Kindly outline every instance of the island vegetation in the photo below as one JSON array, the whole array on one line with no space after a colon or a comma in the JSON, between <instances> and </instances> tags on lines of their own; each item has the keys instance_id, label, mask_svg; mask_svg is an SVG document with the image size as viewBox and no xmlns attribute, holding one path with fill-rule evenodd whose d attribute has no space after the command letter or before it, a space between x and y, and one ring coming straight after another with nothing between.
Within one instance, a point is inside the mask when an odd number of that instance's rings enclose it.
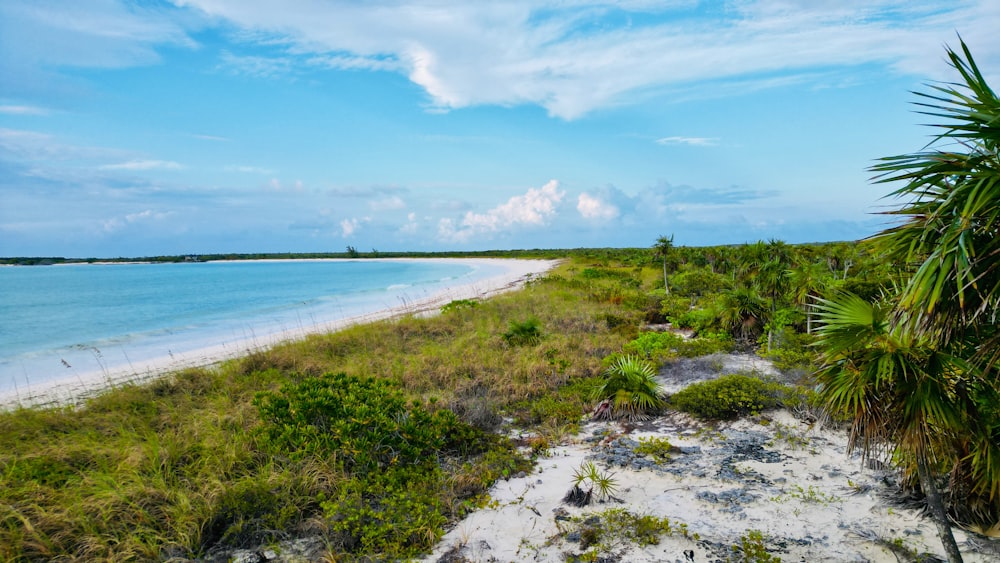
<instances>
[{"instance_id":1,"label":"island vegetation","mask_svg":"<svg viewBox=\"0 0 1000 563\"><path fill-rule=\"evenodd\" d=\"M883 182L901 182L899 223L867 241L792 245L776 240L717 247L677 247L663 235L651 249L591 249L476 253L481 256L562 258L561 265L522 289L486 300L453 302L431 317L406 316L278 345L214 367L184 370L148 384L119 386L77 405L58 408L21 408L0 414L0 559L15 561L66 559L141 560L206 557L233 548L264 545L295 537L319 538L324 555L334 560L400 560L428 553L450 523L488 503L491 484L531 469L533 460L570 434L590 415L633 421L672 409L711 419L738 417L783 405L822 413L847 427L854 445L867 456L899 468L904 486L925 498L949 561L962 560L950 531L953 524L986 536L1000 533L1000 412L996 316L1000 287L1000 134L1000 104L963 46L948 54L963 83L937 86L920 107L942 119L938 148L882 160L873 168ZM757 353L773 361L793 384L733 375L664 398L650 378L676 359L736 349ZM599 487L604 476L594 466L580 472L577 486ZM277 255L211 255L199 259L272 258ZM666 457L670 444L644 444ZM760 546L747 534L742 553Z\"/></svg>"}]
</instances>

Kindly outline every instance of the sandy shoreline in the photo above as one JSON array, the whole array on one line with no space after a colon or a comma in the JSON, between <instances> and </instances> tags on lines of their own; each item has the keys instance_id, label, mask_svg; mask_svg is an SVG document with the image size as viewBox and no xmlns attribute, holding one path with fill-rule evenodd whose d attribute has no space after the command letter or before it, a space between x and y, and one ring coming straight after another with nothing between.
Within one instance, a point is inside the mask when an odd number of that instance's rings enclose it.
<instances>
[{"instance_id":1,"label":"sandy shoreline","mask_svg":"<svg viewBox=\"0 0 1000 563\"><path fill-rule=\"evenodd\" d=\"M387 258L374 260L385 261L459 262L473 266L502 266L505 270L500 274L472 281L454 280L455 285L450 285L428 296L405 302L401 305L374 310L358 315L315 322L266 334L251 334L235 341L210 345L193 350L134 362L129 360L127 366L74 374L67 378L36 384L22 385L0 392L0 408L12 408L18 406L52 406L76 403L87 397L119 384L147 381L181 369L208 366L311 334L334 331L353 325L377 321L402 315L436 312L442 305L454 300L484 298L520 287L528 280L549 270L557 264L557 260L537 260L481 258L460 259L446 258ZM302 259L301 261L352 261L352 259Z\"/></svg>"}]
</instances>

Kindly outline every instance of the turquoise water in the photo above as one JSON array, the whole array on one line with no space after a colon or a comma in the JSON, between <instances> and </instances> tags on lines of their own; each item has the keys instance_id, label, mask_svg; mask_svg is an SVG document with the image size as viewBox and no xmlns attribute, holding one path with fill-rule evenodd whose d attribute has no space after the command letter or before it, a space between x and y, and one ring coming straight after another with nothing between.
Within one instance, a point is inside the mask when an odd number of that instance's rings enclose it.
<instances>
[{"instance_id":1,"label":"turquoise water","mask_svg":"<svg viewBox=\"0 0 1000 563\"><path fill-rule=\"evenodd\" d=\"M269 343L268 336L389 308L400 307L432 296L452 286L503 273L504 266L434 261L262 261L165 264L91 264L0 268L0 394L19 387L68 379L95 372L115 372L132 367L140 372L145 361L179 356L192 351L216 346L246 347L248 342Z\"/></svg>"}]
</instances>

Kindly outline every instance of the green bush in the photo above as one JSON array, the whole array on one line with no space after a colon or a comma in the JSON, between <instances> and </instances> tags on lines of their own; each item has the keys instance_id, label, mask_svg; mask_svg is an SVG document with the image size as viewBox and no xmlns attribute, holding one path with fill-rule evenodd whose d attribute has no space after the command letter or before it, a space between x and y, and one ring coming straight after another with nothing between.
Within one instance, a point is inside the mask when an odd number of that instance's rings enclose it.
<instances>
[{"instance_id":1,"label":"green bush","mask_svg":"<svg viewBox=\"0 0 1000 563\"><path fill-rule=\"evenodd\" d=\"M440 472L422 476L420 481L413 481L409 469L397 467L384 474L348 480L342 483L335 498L321 504L329 522L332 544L339 550L358 553L376 553L393 559L414 557L430 549L443 536L443 528L447 521L435 489L441 486Z\"/></svg>"},{"instance_id":2,"label":"green bush","mask_svg":"<svg viewBox=\"0 0 1000 563\"><path fill-rule=\"evenodd\" d=\"M782 406L784 400L793 390L777 382L765 381L755 377L739 374L723 375L717 379L693 384L670 397L669 403L674 408L704 419L730 419L749 414L756 414L764 410Z\"/></svg>"},{"instance_id":3,"label":"green bush","mask_svg":"<svg viewBox=\"0 0 1000 563\"><path fill-rule=\"evenodd\" d=\"M686 339L681 342L676 351L678 356L688 358L695 358L721 352L727 352L733 349L734 344L731 336L725 333L706 333L698 338Z\"/></svg>"},{"instance_id":4,"label":"green bush","mask_svg":"<svg viewBox=\"0 0 1000 563\"><path fill-rule=\"evenodd\" d=\"M644 332L623 347L625 353L641 356L647 359L660 359L673 356L676 352L677 348L683 344L684 338L678 334L667 332Z\"/></svg>"},{"instance_id":5,"label":"green bush","mask_svg":"<svg viewBox=\"0 0 1000 563\"><path fill-rule=\"evenodd\" d=\"M678 334L669 332L645 332L623 346L623 351L627 354L632 354L652 360L661 361L677 357L698 357L719 352L731 351L733 345L732 339L725 334L706 333L709 336L689 339Z\"/></svg>"},{"instance_id":6,"label":"green bush","mask_svg":"<svg viewBox=\"0 0 1000 563\"><path fill-rule=\"evenodd\" d=\"M264 446L292 458L301 458L308 455L335 456L339 464L347 471L373 471L400 464L426 464L434 461L438 453L465 449L485 441L481 431L460 422L452 411L441 409L431 414L418 404L408 408L401 392L387 381L351 376L341 373L307 378L298 383L287 384L277 393L266 392L258 394L254 401L264 422L261 432Z\"/></svg>"},{"instance_id":7,"label":"green bush","mask_svg":"<svg viewBox=\"0 0 1000 563\"><path fill-rule=\"evenodd\" d=\"M765 349L761 352L762 356L770 360L776 368L786 373L795 370L801 370L802 372L813 371L813 367L816 363L817 354L812 345L816 338L811 335L797 332L786 327L775 335L773 345L770 351Z\"/></svg>"},{"instance_id":8,"label":"green bush","mask_svg":"<svg viewBox=\"0 0 1000 563\"><path fill-rule=\"evenodd\" d=\"M718 292L731 287L732 283L729 277L712 272L706 268L695 268L674 274L670 278L670 282L672 293L683 296L699 296L705 294Z\"/></svg>"}]
</instances>

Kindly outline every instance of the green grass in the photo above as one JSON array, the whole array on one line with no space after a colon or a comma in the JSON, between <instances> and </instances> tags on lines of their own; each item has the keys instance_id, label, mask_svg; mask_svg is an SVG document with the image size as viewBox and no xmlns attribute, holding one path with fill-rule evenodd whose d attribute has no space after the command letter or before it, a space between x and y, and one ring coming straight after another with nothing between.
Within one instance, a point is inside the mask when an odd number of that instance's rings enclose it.
<instances>
[{"instance_id":1,"label":"green grass","mask_svg":"<svg viewBox=\"0 0 1000 563\"><path fill-rule=\"evenodd\" d=\"M328 373L386 381L410 408L450 411L463 426L492 432L504 416L541 428L548 437L571 431L591 406L588 396L604 356L616 351L635 334L644 312L637 307L644 289L613 275L583 279L580 266L567 264L544 280L472 306L453 306L431 318L404 317L310 337L233 360L215 369L190 369L145 385L131 385L108 391L77 408L23 409L0 414L0 561L65 559L142 560L198 556L217 546L250 546L308 533L324 535L334 557L407 557L430 549L446 524L473 508L493 481L529 467L507 440L491 440L484 451L434 450L436 463L417 476L358 471L321 448L304 452L277 449L254 400L257 395L271 397ZM533 345L509 346L503 335L525 319L536 319L545 336ZM604 265L600 269L629 273L627 280L637 279L635 268ZM413 495L411 476L422 484L420 495ZM392 463L384 454L372 464ZM609 316L624 321L610 327ZM368 479L377 473L389 482Z\"/></svg>"}]
</instances>

